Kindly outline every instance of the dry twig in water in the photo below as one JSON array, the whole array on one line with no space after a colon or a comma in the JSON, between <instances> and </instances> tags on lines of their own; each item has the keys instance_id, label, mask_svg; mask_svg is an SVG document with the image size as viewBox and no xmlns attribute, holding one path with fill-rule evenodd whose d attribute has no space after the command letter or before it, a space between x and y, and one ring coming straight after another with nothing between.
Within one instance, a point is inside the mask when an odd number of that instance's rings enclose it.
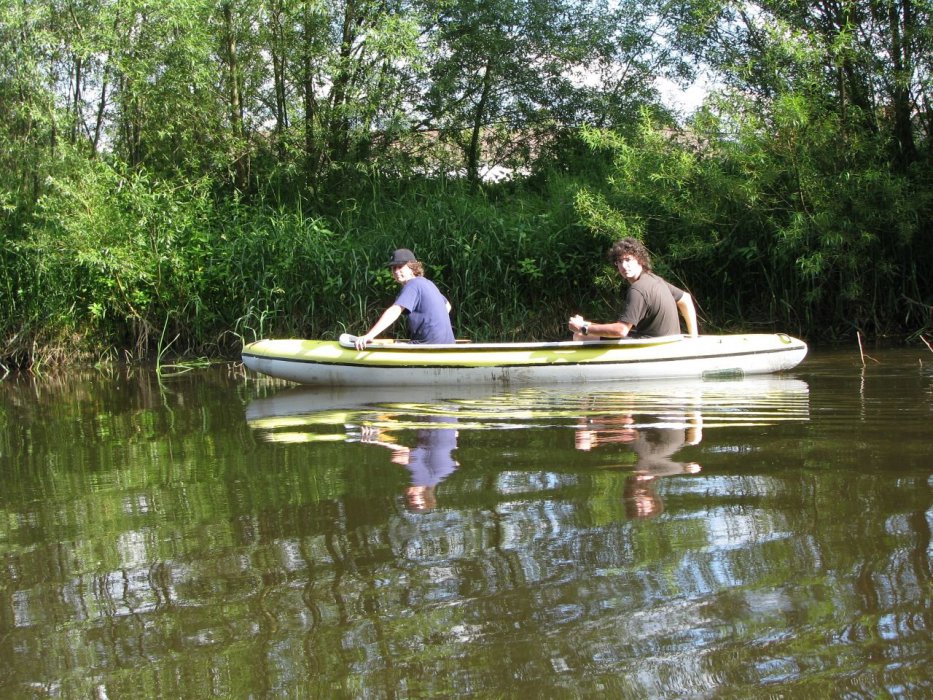
<instances>
[{"instance_id":1,"label":"dry twig in water","mask_svg":"<svg viewBox=\"0 0 933 700\"><path fill-rule=\"evenodd\" d=\"M857 337L860 353L862 364L864 367L866 358L870 359L875 362L881 364L878 360L864 353L862 343L860 331L857 331Z\"/></svg>"}]
</instances>

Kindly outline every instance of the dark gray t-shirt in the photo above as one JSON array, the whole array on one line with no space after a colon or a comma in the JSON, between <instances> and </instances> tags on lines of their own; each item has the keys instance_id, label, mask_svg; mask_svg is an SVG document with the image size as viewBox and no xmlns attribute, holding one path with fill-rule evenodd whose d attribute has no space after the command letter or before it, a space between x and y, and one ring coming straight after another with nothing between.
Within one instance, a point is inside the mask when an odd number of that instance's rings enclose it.
<instances>
[{"instance_id":1,"label":"dark gray t-shirt","mask_svg":"<svg viewBox=\"0 0 933 700\"><path fill-rule=\"evenodd\" d=\"M626 296L624 309L618 320L633 325L632 334L644 337L652 337L681 334L679 315L676 303L684 295L684 291L672 285L653 273L644 271L637 280L629 286Z\"/></svg>"}]
</instances>

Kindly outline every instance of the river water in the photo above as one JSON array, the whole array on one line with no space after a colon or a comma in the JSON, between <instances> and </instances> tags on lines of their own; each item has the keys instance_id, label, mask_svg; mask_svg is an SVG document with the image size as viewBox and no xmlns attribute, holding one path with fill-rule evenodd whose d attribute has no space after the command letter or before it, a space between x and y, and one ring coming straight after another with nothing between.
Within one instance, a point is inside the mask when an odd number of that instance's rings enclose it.
<instances>
[{"instance_id":1,"label":"river water","mask_svg":"<svg viewBox=\"0 0 933 700\"><path fill-rule=\"evenodd\" d=\"M6 377L0 389L0 697L628 697L922 697L932 693L933 355L928 349L874 351L863 363L857 348L813 353L793 374L717 381L622 384L561 388L338 392L294 388L227 365L160 378L150 371L105 369L36 378Z\"/></svg>"}]
</instances>

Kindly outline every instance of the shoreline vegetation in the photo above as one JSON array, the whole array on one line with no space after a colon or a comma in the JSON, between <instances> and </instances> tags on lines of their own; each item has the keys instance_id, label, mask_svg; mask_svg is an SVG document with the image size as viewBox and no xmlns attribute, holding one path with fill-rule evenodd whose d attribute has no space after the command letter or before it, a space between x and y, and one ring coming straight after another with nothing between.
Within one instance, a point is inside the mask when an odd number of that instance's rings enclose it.
<instances>
[{"instance_id":1,"label":"shoreline vegetation","mask_svg":"<svg viewBox=\"0 0 933 700\"><path fill-rule=\"evenodd\" d=\"M697 300L701 333L783 331L817 344L893 338L918 344L933 331L933 129L929 73L931 16L909 3L870 6L864 14L828 19L818 9L767 5L737 17L715 5L568 2L347 3L220 3L143 0L131 7L120 3L0 9L0 370L106 361L173 363L237 358L242 344L263 337L331 338L368 329L396 291L383 261L398 246L413 249L452 304L456 335L478 341L548 340L568 337L564 320L574 313L607 318L618 310L621 283L604 256L612 241L631 234L646 242L658 271ZM689 118L666 109L655 86L658 76L690 81L699 65L717 76L715 89ZM490 169L511 174L495 183L484 176Z\"/></svg>"},{"instance_id":2,"label":"shoreline vegetation","mask_svg":"<svg viewBox=\"0 0 933 700\"><path fill-rule=\"evenodd\" d=\"M60 195L68 206L32 229L4 265L5 308L1 363L9 368L112 360L141 362L236 358L243 343L266 337L336 338L342 332L361 333L396 292L383 260L396 246L412 246L453 305L457 336L480 341L548 340L566 338L565 319L572 312L609 317L616 311L623 291L604 254L609 244L640 216L624 219L618 232L589 224L595 219L616 214L590 184L558 173L535 181L474 187L462 181L371 182L335 204L336 213L312 216L301 210L197 195L182 199L141 177L123 178L101 165L98 201L89 207L63 185ZM698 301L702 333L783 331L816 342L847 342L859 337L918 341L930 327L930 308L907 298L911 292L922 298L921 280L892 264L894 257L908 258L909 250L885 249L882 237L865 237L859 253L810 273L799 264L805 248L779 231L767 237L736 217L729 233L707 240L675 217L654 217L655 231L637 231L652 249L658 271L688 288ZM84 194L93 186L86 178L81 184Z\"/></svg>"}]
</instances>

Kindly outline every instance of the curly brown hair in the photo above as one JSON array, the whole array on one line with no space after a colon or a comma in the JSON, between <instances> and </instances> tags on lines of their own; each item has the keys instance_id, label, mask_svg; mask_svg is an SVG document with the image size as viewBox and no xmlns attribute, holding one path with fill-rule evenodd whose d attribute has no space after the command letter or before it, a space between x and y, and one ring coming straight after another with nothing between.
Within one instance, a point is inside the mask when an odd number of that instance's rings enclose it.
<instances>
[{"instance_id":1,"label":"curly brown hair","mask_svg":"<svg viewBox=\"0 0 933 700\"><path fill-rule=\"evenodd\" d=\"M651 272L650 254L642 242L637 239L631 237L627 237L618 241L613 244L608 253L610 261L615 265L624 257L629 255L636 259L645 271Z\"/></svg>"}]
</instances>

